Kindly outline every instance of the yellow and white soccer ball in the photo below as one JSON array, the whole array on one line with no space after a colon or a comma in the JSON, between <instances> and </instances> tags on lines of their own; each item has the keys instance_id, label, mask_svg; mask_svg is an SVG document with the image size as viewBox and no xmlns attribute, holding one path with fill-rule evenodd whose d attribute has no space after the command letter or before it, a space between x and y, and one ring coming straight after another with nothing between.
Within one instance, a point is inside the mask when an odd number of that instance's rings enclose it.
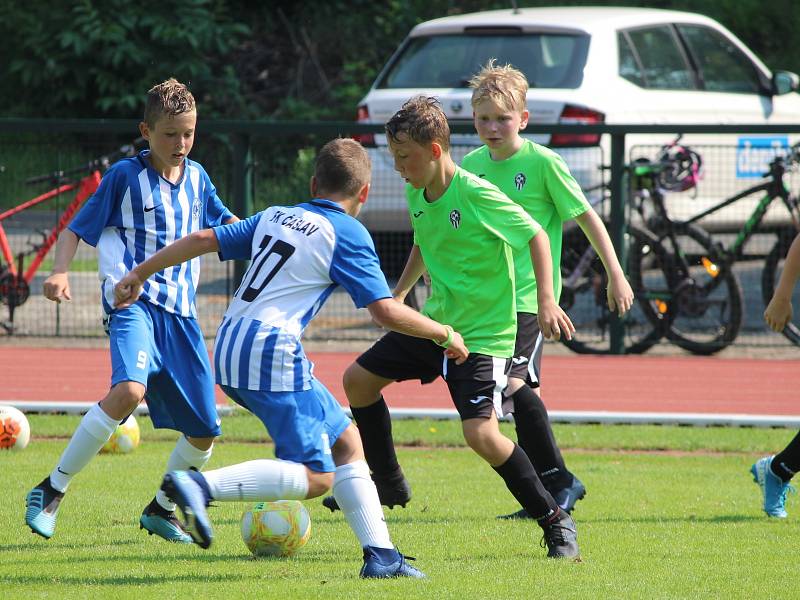
<instances>
[{"instance_id":1,"label":"yellow and white soccer ball","mask_svg":"<svg viewBox=\"0 0 800 600\"><path fill-rule=\"evenodd\" d=\"M100 452L109 453L126 454L131 452L139 445L140 439L140 430L137 422L133 415L130 415L125 422L119 425L114 432L111 437L102 448Z\"/></svg>"},{"instance_id":2,"label":"yellow and white soccer ball","mask_svg":"<svg viewBox=\"0 0 800 600\"><path fill-rule=\"evenodd\" d=\"M25 415L15 407L2 405L0 408L0 450L22 450L27 446L30 438L30 428L29 423Z\"/></svg>"},{"instance_id":3,"label":"yellow and white soccer ball","mask_svg":"<svg viewBox=\"0 0 800 600\"><path fill-rule=\"evenodd\" d=\"M273 556L284 557L292 555L305 545L311 536L311 523L309 514L301 502L293 500L278 500L280 501L258 503L242 514L241 529L242 538L248 548L256 557Z\"/></svg>"}]
</instances>

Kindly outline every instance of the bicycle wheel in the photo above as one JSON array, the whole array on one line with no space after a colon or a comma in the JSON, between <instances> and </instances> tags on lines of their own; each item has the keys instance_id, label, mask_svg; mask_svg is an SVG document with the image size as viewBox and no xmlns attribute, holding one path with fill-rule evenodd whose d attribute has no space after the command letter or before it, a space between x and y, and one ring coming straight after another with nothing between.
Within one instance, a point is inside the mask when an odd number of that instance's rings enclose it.
<instances>
[{"instance_id":1,"label":"bicycle wheel","mask_svg":"<svg viewBox=\"0 0 800 600\"><path fill-rule=\"evenodd\" d=\"M580 229L576 228L565 235L561 261L562 287L560 305L567 312L576 328L576 332L572 340L561 339L563 343L574 352L584 354L610 354L610 327L612 315L607 306L606 291L608 283L606 273L601 261ZM661 296L669 294L668 281L664 267L665 253L653 236L629 225L626 237L629 245L627 270L635 299L632 309L622 318L625 330L624 349L625 354L640 354L652 347L662 336L665 330L662 316L650 319L642 306L655 301L653 290L661 290ZM634 267L637 273L633 275Z\"/></svg>"},{"instance_id":2,"label":"bicycle wheel","mask_svg":"<svg viewBox=\"0 0 800 600\"><path fill-rule=\"evenodd\" d=\"M677 247L673 247L666 234L659 232L659 238L667 252L673 251L670 257L670 284L672 296L667 308L669 314L667 336L670 341L692 353L700 355L710 355L720 351L732 343L737 336L742 322L743 293L738 279L707 232L698 226L675 224L673 230ZM688 271L684 272L681 260L685 261Z\"/></svg>"},{"instance_id":3,"label":"bicycle wheel","mask_svg":"<svg viewBox=\"0 0 800 600\"><path fill-rule=\"evenodd\" d=\"M777 242L768 255L765 261L762 273L762 292L765 308L771 300L783 269L786 256L796 234L793 229L786 234L779 234ZM787 324L782 333L788 339L796 345L800 345L800 314L794 313L792 321ZM792 305L797 306L800 301L800 289L796 285L793 292Z\"/></svg>"}]
</instances>

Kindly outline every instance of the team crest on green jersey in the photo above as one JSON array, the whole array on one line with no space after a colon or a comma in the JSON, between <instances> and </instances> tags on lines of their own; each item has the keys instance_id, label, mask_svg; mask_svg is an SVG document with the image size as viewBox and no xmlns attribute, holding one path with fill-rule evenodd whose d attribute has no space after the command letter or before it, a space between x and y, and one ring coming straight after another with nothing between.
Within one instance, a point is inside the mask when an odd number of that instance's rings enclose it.
<instances>
[{"instance_id":1,"label":"team crest on green jersey","mask_svg":"<svg viewBox=\"0 0 800 600\"><path fill-rule=\"evenodd\" d=\"M521 191L524 186L526 182L526 177L524 173L520 172L515 175L514 179L514 183L517 191Z\"/></svg>"},{"instance_id":2,"label":"team crest on green jersey","mask_svg":"<svg viewBox=\"0 0 800 600\"><path fill-rule=\"evenodd\" d=\"M451 211L449 216L451 224L453 228L458 229L460 225L461 219L461 215L459 210L455 209Z\"/></svg>"}]
</instances>

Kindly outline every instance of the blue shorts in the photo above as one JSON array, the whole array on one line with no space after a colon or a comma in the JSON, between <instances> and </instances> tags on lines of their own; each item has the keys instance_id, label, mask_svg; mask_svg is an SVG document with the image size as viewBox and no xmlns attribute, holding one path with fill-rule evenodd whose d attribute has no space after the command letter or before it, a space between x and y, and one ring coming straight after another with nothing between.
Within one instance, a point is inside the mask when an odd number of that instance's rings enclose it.
<instances>
[{"instance_id":1,"label":"blue shorts","mask_svg":"<svg viewBox=\"0 0 800 600\"><path fill-rule=\"evenodd\" d=\"M220 422L216 408L213 377L204 338L196 320L170 313L146 301L140 301L129 307L112 313L108 325L112 366L111 386L127 381L135 381L146 386L145 397L154 427L173 429L191 437L216 437L221 433Z\"/></svg>"},{"instance_id":2,"label":"blue shorts","mask_svg":"<svg viewBox=\"0 0 800 600\"><path fill-rule=\"evenodd\" d=\"M331 452L331 448L351 422L335 398L318 380L311 378L311 389L303 391L277 392L241 389L222 385L222 390L236 402L260 418L275 443L275 454L277 458L303 464L314 472L332 472L336 469Z\"/></svg>"}]
</instances>

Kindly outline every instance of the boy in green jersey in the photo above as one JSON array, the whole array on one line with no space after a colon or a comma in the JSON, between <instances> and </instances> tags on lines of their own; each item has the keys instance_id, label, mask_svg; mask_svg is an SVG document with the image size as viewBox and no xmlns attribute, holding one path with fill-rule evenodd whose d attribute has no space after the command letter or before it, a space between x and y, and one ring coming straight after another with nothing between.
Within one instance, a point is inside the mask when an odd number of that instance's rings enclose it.
<instances>
[{"instance_id":1,"label":"boy in green jersey","mask_svg":"<svg viewBox=\"0 0 800 600\"><path fill-rule=\"evenodd\" d=\"M393 381L420 379L424 384L443 376L461 419L466 442L499 473L514 496L541 525L550 557L578 559L579 555L574 522L545 489L525 452L499 431L498 423L508 367L515 348L516 324L515 282L512 248L528 252L540 281L548 282L538 288L539 326L546 337L572 336L572 323L556 302L552 286L552 260L547 236L537 222L493 185L457 167L449 155L449 125L435 98L416 97L406 102L385 126L396 170L407 180L407 199L414 232L414 247L396 289L409 289L427 267L433 290L422 312L460 331L471 354L461 365L447 358L435 343L392 332L385 335L351 365L344 374L344 385L374 478L385 504L404 504L411 496L394 452L388 408L380 392Z\"/></svg>"},{"instance_id":2,"label":"boy in green jersey","mask_svg":"<svg viewBox=\"0 0 800 600\"><path fill-rule=\"evenodd\" d=\"M526 106L527 81L523 73L509 65L497 66L491 59L470 82L475 127L484 145L463 158L462 167L497 186L541 225L548 235L553 263L552 274L555 297L559 297L561 289L560 264L563 222L575 219L598 254L607 272L609 283L607 293L608 307L623 316L629 309L633 300L633 292L625 277L603 222L587 202L580 188L561 157L551 150L521 137L520 133L527 125L529 115ZM585 487L567 468L555 440L539 390L543 340L537 326L537 282L528 252L514 251L514 263L517 282L516 303L518 325L515 350L505 395L513 401L506 405L513 414L519 443L531 460L544 484L562 508L570 513L576 501L585 495ZM530 516L524 508L507 518L525 518Z\"/></svg>"}]
</instances>

